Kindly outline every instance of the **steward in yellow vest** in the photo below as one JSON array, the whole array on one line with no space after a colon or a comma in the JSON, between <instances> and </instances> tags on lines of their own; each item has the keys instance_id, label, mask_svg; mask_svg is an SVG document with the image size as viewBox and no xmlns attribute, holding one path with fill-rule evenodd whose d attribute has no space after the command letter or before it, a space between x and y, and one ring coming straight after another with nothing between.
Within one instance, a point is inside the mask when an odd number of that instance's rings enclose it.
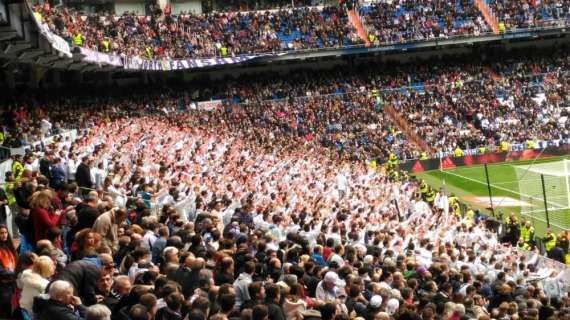
<instances>
[{"instance_id":1,"label":"steward in yellow vest","mask_svg":"<svg viewBox=\"0 0 570 320\"><path fill-rule=\"evenodd\" d=\"M429 190L427 194L426 195L426 202L431 205L433 205L436 196L436 192L431 188L429 188Z\"/></svg>"},{"instance_id":2,"label":"steward in yellow vest","mask_svg":"<svg viewBox=\"0 0 570 320\"><path fill-rule=\"evenodd\" d=\"M504 34L506 30L506 27L504 22L500 22L498 25L498 29L500 34Z\"/></svg>"},{"instance_id":3,"label":"steward in yellow vest","mask_svg":"<svg viewBox=\"0 0 570 320\"><path fill-rule=\"evenodd\" d=\"M427 153L424 151L420 153L419 161L420 160L427 160L428 158Z\"/></svg>"},{"instance_id":4,"label":"steward in yellow vest","mask_svg":"<svg viewBox=\"0 0 570 320\"><path fill-rule=\"evenodd\" d=\"M81 33L77 33L73 38L73 44L76 46L82 46L83 44L83 35Z\"/></svg>"},{"instance_id":5,"label":"steward in yellow vest","mask_svg":"<svg viewBox=\"0 0 570 320\"><path fill-rule=\"evenodd\" d=\"M21 179L24 171L24 167L22 163L21 162L21 155L14 155L13 161L12 163L11 170L13 174L15 180L17 181Z\"/></svg>"},{"instance_id":6,"label":"steward in yellow vest","mask_svg":"<svg viewBox=\"0 0 570 320\"><path fill-rule=\"evenodd\" d=\"M503 152L507 152L509 148L509 143L506 141L501 141L500 146L500 151Z\"/></svg>"},{"instance_id":7,"label":"steward in yellow vest","mask_svg":"<svg viewBox=\"0 0 570 320\"><path fill-rule=\"evenodd\" d=\"M486 152L486 147L482 145L482 146L479 147L479 154L485 154Z\"/></svg>"},{"instance_id":8,"label":"steward in yellow vest","mask_svg":"<svg viewBox=\"0 0 570 320\"><path fill-rule=\"evenodd\" d=\"M392 167L396 167L397 166L399 161L398 160L397 156L393 153L390 153L388 158L388 162Z\"/></svg>"},{"instance_id":9,"label":"steward in yellow vest","mask_svg":"<svg viewBox=\"0 0 570 320\"><path fill-rule=\"evenodd\" d=\"M375 98L378 97L379 93L378 89L374 86L371 91L371 96Z\"/></svg>"},{"instance_id":10,"label":"steward in yellow vest","mask_svg":"<svg viewBox=\"0 0 570 320\"><path fill-rule=\"evenodd\" d=\"M544 242L545 250L548 252L554 248L556 244L556 239L557 241L556 235L553 233L552 233L550 229L548 229L545 235L543 240Z\"/></svg>"},{"instance_id":11,"label":"steward in yellow vest","mask_svg":"<svg viewBox=\"0 0 570 320\"><path fill-rule=\"evenodd\" d=\"M475 213L473 209L471 208L467 208L469 209L465 212L464 221L467 227L471 227L473 225L474 221Z\"/></svg>"},{"instance_id":12,"label":"steward in yellow vest","mask_svg":"<svg viewBox=\"0 0 570 320\"><path fill-rule=\"evenodd\" d=\"M531 246L534 242L534 236L535 232L534 229L531 224L530 221L526 220L525 223L521 225L520 232L520 241Z\"/></svg>"},{"instance_id":13,"label":"steward in yellow vest","mask_svg":"<svg viewBox=\"0 0 570 320\"><path fill-rule=\"evenodd\" d=\"M461 148L458 145L454 151L454 156L457 157L461 157L463 153L462 152Z\"/></svg>"},{"instance_id":14,"label":"steward in yellow vest","mask_svg":"<svg viewBox=\"0 0 570 320\"><path fill-rule=\"evenodd\" d=\"M429 189L427 183L423 180L422 179L419 187L420 193L424 196L428 193Z\"/></svg>"},{"instance_id":15,"label":"steward in yellow vest","mask_svg":"<svg viewBox=\"0 0 570 320\"><path fill-rule=\"evenodd\" d=\"M110 50L110 42L108 38L105 38L102 42L103 47L103 51L105 52L109 52Z\"/></svg>"}]
</instances>

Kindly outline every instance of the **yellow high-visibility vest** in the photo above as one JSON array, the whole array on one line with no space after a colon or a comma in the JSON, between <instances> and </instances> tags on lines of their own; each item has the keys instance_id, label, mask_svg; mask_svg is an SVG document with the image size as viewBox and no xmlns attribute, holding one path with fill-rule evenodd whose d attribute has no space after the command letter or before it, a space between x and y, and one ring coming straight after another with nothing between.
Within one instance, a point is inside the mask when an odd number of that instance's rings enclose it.
<instances>
[{"instance_id":1,"label":"yellow high-visibility vest","mask_svg":"<svg viewBox=\"0 0 570 320\"><path fill-rule=\"evenodd\" d=\"M74 45L78 46L82 46L83 42L83 37L81 33L76 34L73 38L73 41Z\"/></svg>"},{"instance_id":2,"label":"yellow high-visibility vest","mask_svg":"<svg viewBox=\"0 0 570 320\"><path fill-rule=\"evenodd\" d=\"M506 26L505 26L504 22L500 22L498 25L499 33L504 34L506 30Z\"/></svg>"},{"instance_id":3,"label":"yellow high-visibility vest","mask_svg":"<svg viewBox=\"0 0 570 320\"><path fill-rule=\"evenodd\" d=\"M454 152L455 157L460 157L462 156L462 152L461 148L457 147Z\"/></svg>"},{"instance_id":4,"label":"yellow high-visibility vest","mask_svg":"<svg viewBox=\"0 0 570 320\"><path fill-rule=\"evenodd\" d=\"M110 41L105 39L105 40L102 41L102 42L104 49L105 52L109 52L110 46Z\"/></svg>"},{"instance_id":5,"label":"yellow high-visibility vest","mask_svg":"<svg viewBox=\"0 0 570 320\"><path fill-rule=\"evenodd\" d=\"M547 252L548 251L552 250L556 244L556 235L552 234L554 233L547 232L545 236L545 241L544 245Z\"/></svg>"},{"instance_id":6,"label":"yellow high-visibility vest","mask_svg":"<svg viewBox=\"0 0 570 320\"><path fill-rule=\"evenodd\" d=\"M500 151L506 152L507 150L508 152L509 147L509 143L506 141L502 141L500 144Z\"/></svg>"}]
</instances>

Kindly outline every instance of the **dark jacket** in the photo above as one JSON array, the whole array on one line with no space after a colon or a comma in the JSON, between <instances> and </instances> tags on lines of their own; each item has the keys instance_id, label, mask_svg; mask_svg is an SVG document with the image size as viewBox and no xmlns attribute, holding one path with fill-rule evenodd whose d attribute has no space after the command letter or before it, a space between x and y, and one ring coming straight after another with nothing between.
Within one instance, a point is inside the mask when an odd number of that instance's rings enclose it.
<instances>
[{"instance_id":1,"label":"dark jacket","mask_svg":"<svg viewBox=\"0 0 570 320\"><path fill-rule=\"evenodd\" d=\"M91 188L93 187L93 183L91 179L90 169L88 165L82 162L77 168L77 170L75 176L76 181L79 187Z\"/></svg>"},{"instance_id":2,"label":"dark jacket","mask_svg":"<svg viewBox=\"0 0 570 320\"><path fill-rule=\"evenodd\" d=\"M69 307L51 299L47 300L36 298L34 301L34 311L38 316L34 319L43 320L83 320L85 316L85 307L82 305L78 306L75 311Z\"/></svg>"},{"instance_id":3,"label":"dark jacket","mask_svg":"<svg viewBox=\"0 0 570 320\"><path fill-rule=\"evenodd\" d=\"M275 303L268 300L266 304L268 309L268 314L269 320L286 320L286 317L282 308L282 307Z\"/></svg>"},{"instance_id":4,"label":"dark jacket","mask_svg":"<svg viewBox=\"0 0 570 320\"><path fill-rule=\"evenodd\" d=\"M84 205L77 209L77 216L78 222L74 229L78 232L85 228L92 228L99 215L99 211L95 208L90 206Z\"/></svg>"},{"instance_id":5,"label":"dark jacket","mask_svg":"<svg viewBox=\"0 0 570 320\"><path fill-rule=\"evenodd\" d=\"M100 272L96 265L92 261L82 260L74 261L68 264L57 277L57 280L64 280L68 281L73 285L75 294L80 297L85 306L96 304L96 285Z\"/></svg>"},{"instance_id":6,"label":"dark jacket","mask_svg":"<svg viewBox=\"0 0 570 320\"><path fill-rule=\"evenodd\" d=\"M181 285L183 294L186 299L190 298L193 294L195 289L198 288L199 282L199 274L200 270L192 270L189 268L181 266L175 274L175 281Z\"/></svg>"},{"instance_id":7,"label":"dark jacket","mask_svg":"<svg viewBox=\"0 0 570 320\"><path fill-rule=\"evenodd\" d=\"M164 308L159 309L156 314L155 316L155 320L183 320L183 319L182 315L178 312L174 311L167 307L162 307Z\"/></svg>"}]
</instances>

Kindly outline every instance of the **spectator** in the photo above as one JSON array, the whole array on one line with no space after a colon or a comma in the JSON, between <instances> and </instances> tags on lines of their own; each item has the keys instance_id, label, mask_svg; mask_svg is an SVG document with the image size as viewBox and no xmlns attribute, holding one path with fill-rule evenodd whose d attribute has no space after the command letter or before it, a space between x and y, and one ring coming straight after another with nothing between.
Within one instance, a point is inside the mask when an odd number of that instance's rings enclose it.
<instances>
[{"instance_id":1,"label":"spectator","mask_svg":"<svg viewBox=\"0 0 570 320\"><path fill-rule=\"evenodd\" d=\"M26 311L29 316L33 315L33 307L34 297L44 293L49 283L49 279L55 274L55 265L49 257L41 256L34 261L31 269L28 269L23 272L19 281L22 289L21 296L19 301L20 307Z\"/></svg>"},{"instance_id":2,"label":"spectator","mask_svg":"<svg viewBox=\"0 0 570 320\"><path fill-rule=\"evenodd\" d=\"M39 305L34 304L34 309L38 315L38 319L44 320L55 319L69 320L76 319L84 319L86 308L81 303L81 299L78 297L73 295L73 286L68 282L59 280L52 283L49 288L49 300L42 301L38 300Z\"/></svg>"}]
</instances>

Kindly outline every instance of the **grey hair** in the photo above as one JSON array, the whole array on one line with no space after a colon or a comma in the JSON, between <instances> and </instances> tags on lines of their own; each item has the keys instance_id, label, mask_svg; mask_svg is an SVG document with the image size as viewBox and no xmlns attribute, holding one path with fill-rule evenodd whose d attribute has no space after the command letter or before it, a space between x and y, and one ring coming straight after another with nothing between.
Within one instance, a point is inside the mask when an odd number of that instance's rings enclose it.
<instances>
[{"instance_id":1,"label":"grey hair","mask_svg":"<svg viewBox=\"0 0 570 320\"><path fill-rule=\"evenodd\" d=\"M110 320L111 318L111 312L107 306L100 304L96 304L87 308L86 313L85 320Z\"/></svg>"},{"instance_id":2,"label":"grey hair","mask_svg":"<svg viewBox=\"0 0 570 320\"><path fill-rule=\"evenodd\" d=\"M115 277L113 285L114 288L116 288L120 283L125 282L129 282L130 284L130 280L128 276L124 275L120 275L120 276Z\"/></svg>"},{"instance_id":3,"label":"grey hair","mask_svg":"<svg viewBox=\"0 0 570 320\"><path fill-rule=\"evenodd\" d=\"M73 291L73 286L67 281L61 280L57 280L52 283L49 288L49 295L51 299L58 301L65 295L67 290L72 289Z\"/></svg>"}]
</instances>

